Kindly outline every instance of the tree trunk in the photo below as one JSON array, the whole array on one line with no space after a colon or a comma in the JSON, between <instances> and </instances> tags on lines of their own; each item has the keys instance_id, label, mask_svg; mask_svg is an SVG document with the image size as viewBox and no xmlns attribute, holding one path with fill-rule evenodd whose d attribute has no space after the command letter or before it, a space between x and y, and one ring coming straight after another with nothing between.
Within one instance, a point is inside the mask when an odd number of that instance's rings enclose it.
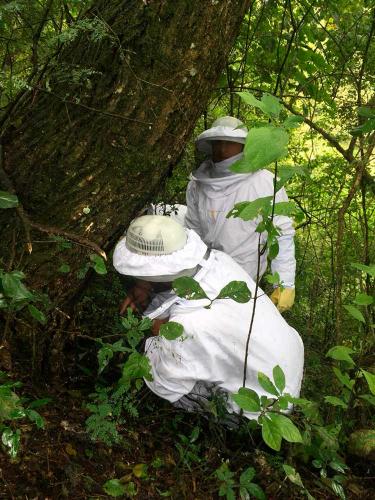
<instances>
[{"instance_id":1,"label":"tree trunk","mask_svg":"<svg viewBox=\"0 0 375 500\"><path fill-rule=\"evenodd\" d=\"M36 86L23 95L4 119L3 135L2 189L9 190L9 179L25 211L2 210L0 214L0 254L4 268L12 264L25 270L30 287L47 292L55 306L65 310L83 282L77 276L77 271L94 251L86 246L86 238L108 251L129 222L160 188L169 170L176 164L221 72L249 2L242 0L201 1L197 0L100 0L83 17L98 20L105 36L94 41L90 31L81 30L74 40L65 42L57 58L48 65ZM65 235L63 231L77 235L73 248L62 253L59 245L37 243L46 239L48 233ZM29 228L33 252L28 256L24 249ZM71 272L64 274L57 272L63 261L70 265Z\"/></svg>"}]
</instances>

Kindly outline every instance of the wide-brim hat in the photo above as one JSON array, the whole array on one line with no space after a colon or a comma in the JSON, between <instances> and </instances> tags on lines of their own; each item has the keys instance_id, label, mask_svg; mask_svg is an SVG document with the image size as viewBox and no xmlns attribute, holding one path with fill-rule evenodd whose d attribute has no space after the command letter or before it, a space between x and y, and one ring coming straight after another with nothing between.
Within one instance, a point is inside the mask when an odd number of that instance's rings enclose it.
<instances>
[{"instance_id":1,"label":"wide-brim hat","mask_svg":"<svg viewBox=\"0 0 375 500\"><path fill-rule=\"evenodd\" d=\"M206 253L207 247L195 231L186 228L187 238L184 247L174 252L164 255L142 255L131 251L126 245L126 235L118 242L115 248L113 258L113 264L116 270L121 274L130 276L154 282L169 282L181 276L190 276L194 274L198 265L202 260Z\"/></svg>"},{"instance_id":2,"label":"wide-brim hat","mask_svg":"<svg viewBox=\"0 0 375 500\"><path fill-rule=\"evenodd\" d=\"M196 140L195 143L198 150L207 154L212 155L212 141L219 141L219 140L238 143L245 144L248 132L247 129L241 121L233 117L228 116L217 119L213 124L212 127L206 130L199 135Z\"/></svg>"}]
</instances>

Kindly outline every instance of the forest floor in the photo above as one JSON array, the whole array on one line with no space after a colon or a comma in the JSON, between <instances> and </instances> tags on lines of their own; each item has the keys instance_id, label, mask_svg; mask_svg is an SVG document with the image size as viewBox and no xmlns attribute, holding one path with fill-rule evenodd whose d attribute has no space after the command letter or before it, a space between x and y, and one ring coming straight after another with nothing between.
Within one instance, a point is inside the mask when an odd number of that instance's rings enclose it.
<instances>
[{"instance_id":1,"label":"forest floor","mask_svg":"<svg viewBox=\"0 0 375 500\"><path fill-rule=\"evenodd\" d=\"M88 499L110 498L103 489L104 483L110 479L119 478L123 484L132 486L129 490L133 497L141 499L155 499L164 497L176 499L210 499L219 498L218 493L220 483L214 473L224 460L228 460L230 469L238 475L247 467L252 466L256 469L256 477L252 480L262 487L268 499L292 499L305 498L305 494L286 479L282 469L283 460L290 463L287 446L284 451L284 457L265 449L260 437L253 433L246 436L196 416L177 411L167 403L161 402L146 390L142 394L142 414L119 427L124 442L110 446L93 442L85 431L85 423L88 413L83 407L88 395L80 389L62 390L48 388L48 395L53 400L40 411L46 422L45 429L37 429L30 424L22 425L22 449L16 460L12 461L4 454L0 453L0 498L13 500ZM373 500L375 488L375 470L371 472L369 464L354 464L346 482L345 488L349 499ZM298 468L305 485L316 499L330 499L337 498L309 466L299 463ZM24 391L37 397L46 396L47 390L33 394L30 382L24 379ZM192 433L197 437L190 440Z\"/></svg>"}]
</instances>

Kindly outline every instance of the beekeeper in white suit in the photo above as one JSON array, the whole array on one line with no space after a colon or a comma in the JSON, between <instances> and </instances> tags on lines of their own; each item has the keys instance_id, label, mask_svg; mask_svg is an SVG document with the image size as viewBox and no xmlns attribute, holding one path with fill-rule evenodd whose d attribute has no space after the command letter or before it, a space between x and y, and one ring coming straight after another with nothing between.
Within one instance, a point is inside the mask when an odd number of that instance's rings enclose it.
<instances>
[{"instance_id":1,"label":"beekeeper in white suit","mask_svg":"<svg viewBox=\"0 0 375 500\"><path fill-rule=\"evenodd\" d=\"M193 409L212 393L235 394L242 385L245 349L254 301L238 303L231 299L215 300L209 310L204 307L210 304L207 299L187 300L178 297L172 290L172 280L182 276L194 276L210 299L214 299L225 285L234 280L245 281L254 296L255 283L242 268L229 256L218 250L209 250L195 231L184 228L169 217L147 215L134 220L130 225L126 235L116 246L113 258L114 266L119 273L141 279L163 291L156 294L144 314L154 320L179 322L184 328L183 339L170 341L161 336L154 336L146 340L145 352L150 361L153 381L144 381L155 394L183 408ZM286 376L286 391L297 398L300 390L303 368L303 344L297 332L289 326L268 297L260 291L250 340L246 380L246 386L261 395L272 396L263 390L258 382L258 371L272 377L273 366L280 365ZM239 412L238 408L228 396L227 408L231 412ZM256 418L258 414L248 412L247 417Z\"/></svg>"},{"instance_id":2,"label":"beekeeper in white suit","mask_svg":"<svg viewBox=\"0 0 375 500\"><path fill-rule=\"evenodd\" d=\"M198 150L207 154L209 158L193 173L187 189L187 213L185 219L186 226L195 230L209 247L221 250L227 253L255 279L257 274L258 248L259 234L255 230L259 221L244 221L239 218L225 218L237 202L253 201L259 198L274 195L273 174L264 169L248 174L235 174L230 169L231 165L242 158L242 153L248 132L241 121L228 115L215 121L210 129L205 130L196 140L196 146ZM291 219L284 216L274 216L274 224L281 230L278 238L279 252L271 264L272 273L278 272L284 289L276 288L270 298L282 312L292 307L295 295L294 282L295 277L294 230ZM265 272L267 265L267 252L261 256L260 277ZM276 202L289 200L283 187L276 194ZM266 235L262 234L262 247L266 240Z\"/></svg>"}]
</instances>

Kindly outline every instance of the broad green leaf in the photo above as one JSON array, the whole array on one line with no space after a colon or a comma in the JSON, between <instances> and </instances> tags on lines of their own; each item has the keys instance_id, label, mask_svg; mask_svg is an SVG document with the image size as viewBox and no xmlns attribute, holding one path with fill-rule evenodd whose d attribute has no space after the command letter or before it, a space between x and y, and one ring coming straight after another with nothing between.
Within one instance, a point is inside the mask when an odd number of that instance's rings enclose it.
<instances>
[{"instance_id":1,"label":"broad green leaf","mask_svg":"<svg viewBox=\"0 0 375 500\"><path fill-rule=\"evenodd\" d=\"M230 168L231 171L238 173L250 173L266 167L272 163L286 156L288 151L287 147L289 139L289 135L284 129L271 126L250 129L248 134L244 150L244 159L239 162L234 163Z\"/></svg>"},{"instance_id":2,"label":"broad green leaf","mask_svg":"<svg viewBox=\"0 0 375 500\"><path fill-rule=\"evenodd\" d=\"M27 409L26 412L26 414L29 419L30 420L35 423L38 428L44 428L45 424L45 422L43 418L39 413L32 409Z\"/></svg>"},{"instance_id":3,"label":"broad green leaf","mask_svg":"<svg viewBox=\"0 0 375 500\"><path fill-rule=\"evenodd\" d=\"M103 486L104 491L110 496L115 497L123 496L125 494L126 490L125 485L121 483L119 479L113 479L106 481Z\"/></svg>"},{"instance_id":4,"label":"broad green leaf","mask_svg":"<svg viewBox=\"0 0 375 500\"><path fill-rule=\"evenodd\" d=\"M256 218L260 215L266 216L271 214L272 209L271 205L273 197L268 195L267 197L259 198L253 201L249 202L244 202L236 203L232 209L227 215L226 218L233 217L239 217L245 221L248 221Z\"/></svg>"},{"instance_id":5,"label":"broad green leaf","mask_svg":"<svg viewBox=\"0 0 375 500\"><path fill-rule=\"evenodd\" d=\"M367 305L365 306L372 304L374 300L372 296L370 296L364 293L358 293L355 298L354 301L357 305Z\"/></svg>"},{"instance_id":6,"label":"broad green leaf","mask_svg":"<svg viewBox=\"0 0 375 500\"><path fill-rule=\"evenodd\" d=\"M90 259L92 263L92 266L97 274L103 275L107 274L107 272L106 265L104 259L100 256L96 254L90 254Z\"/></svg>"},{"instance_id":7,"label":"broad green leaf","mask_svg":"<svg viewBox=\"0 0 375 500\"><path fill-rule=\"evenodd\" d=\"M151 366L149 360L146 356L141 354L137 352L133 352L125 363L123 367L123 378L126 382L134 379L143 378L150 381L152 380L151 370Z\"/></svg>"},{"instance_id":8,"label":"broad green leaf","mask_svg":"<svg viewBox=\"0 0 375 500\"><path fill-rule=\"evenodd\" d=\"M339 406L346 409L348 406L346 403L337 397L333 396L325 396L324 399L326 402L334 406Z\"/></svg>"},{"instance_id":9,"label":"broad green leaf","mask_svg":"<svg viewBox=\"0 0 375 500\"><path fill-rule=\"evenodd\" d=\"M216 298L219 299L225 299L229 298L239 303L244 303L248 302L251 298L251 293L245 281L231 281L221 290L219 294Z\"/></svg>"},{"instance_id":10,"label":"broad green leaf","mask_svg":"<svg viewBox=\"0 0 375 500\"><path fill-rule=\"evenodd\" d=\"M245 487L251 482L255 475L255 470L253 467L249 467L241 474L240 479L240 485Z\"/></svg>"},{"instance_id":11,"label":"broad green leaf","mask_svg":"<svg viewBox=\"0 0 375 500\"><path fill-rule=\"evenodd\" d=\"M276 258L279 252L279 244L277 239L273 237L272 237L270 242L268 242L268 251L267 256L269 260L272 260Z\"/></svg>"},{"instance_id":12,"label":"broad green leaf","mask_svg":"<svg viewBox=\"0 0 375 500\"><path fill-rule=\"evenodd\" d=\"M29 312L33 318L43 325L45 325L47 321L47 319L43 312L41 311L33 305L29 303L28 308Z\"/></svg>"},{"instance_id":13,"label":"broad green leaf","mask_svg":"<svg viewBox=\"0 0 375 500\"><path fill-rule=\"evenodd\" d=\"M338 482L333 480L331 482L331 487L334 493L342 500L347 500L343 486Z\"/></svg>"},{"instance_id":14,"label":"broad green leaf","mask_svg":"<svg viewBox=\"0 0 375 500\"><path fill-rule=\"evenodd\" d=\"M4 191L0 191L0 208L3 209L12 208L17 207L19 202L17 196L11 193Z\"/></svg>"},{"instance_id":15,"label":"broad green leaf","mask_svg":"<svg viewBox=\"0 0 375 500\"><path fill-rule=\"evenodd\" d=\"M343 307L347 310L350 315L359 321L365 323L365 319L363 315L359 309L352 305L344 305Z\"/></svg>"},{"instance_id":16,"label":"broad green leaf","mask_svg":"<svg viewBox=\"0 0 375 500\"><path fill-rule=\"evenodd\" d=\"M264 93L260 101L254 97L251 93L247 92L236 92L247 105L253 106L259 109L264 113L271 118L278 118L282 107L278 98L270 94Z\"/></svg>"},{"instance_id":17,"label":"broad green leaf","mask_svg":"<svg viewBox=\"0 0 375 500\"><path fill-rule=\"evenodd\" d=\"M171 321L160 326L159 334L164 337L168 340L175 340L183 335L184 329L182 325L180 323Z\"/></svg>"},{"instance_id":18,"label":"broad green leaf","mask_svg":"<svg viewBox=\"0 0 375 500\"><path fill-rule=\"evenodd\" d=\"M375 394L375 374L369 372L362 369L361 371L365 378L368 384L370 391L374 396Z\"/></svg>"},{"instance_id":19,"label":"broad green leaf","mask_svg":"<svg viewBox=\"0 0 375 500\"><path fill-rule=\"evenodd\" d=\"M298 210L294 202L288 202L279 202L275 203L274 210L274 215L291 216L295 214Z\"/></svg>"},{"instance_id":20,"label":"broad green leaf","mask_svg":"<svg viewBox=\"0 0 375 500\"><path fill-rule=\"evenodd\" d=\"M342 373L337 367L333 367L333 370L336 376L341 383L350 390L353 388L355 381L351 379L347 373Z\"/></svg>"},{"instance_id":21,"label":"broad green leaf","mask_svg":"<svg viewBox=\"0 0 375 500\"><path fill-rule=\"evenodd\" d=\"M253 390L246 388L240 388L237 394L232 394L231 396L233 400L239 407L245 411L250 412L256 412L260 411L260 402L258 394Z\"/></svg>"},{"instance_id":22,"label":"broad green leaf","mask_svg":"<svg viewBox=\"0 0 375 500\"><path fill-rule=\"evenodd\" d=\"M281 435L286 441L291 442L302 442L302 438L301 434L299 430L295 425L290 418L284 415L276 413L269 413L268 415L271 420L277 427Z\"/></svg>"},{"instance_id":23,"label":"broad green leaf","mask_svg":"<svg viewBox=\"0 0 375 500\"><path fill-rule=\"evenodd\" d=\"M288 478L292 483L301 487L302 488L304 488L303 482L302 482L300 474L295 470L295 468L287 464L283 464L283 468L285 473Z\"/></svg>"},{"instance_id":24,"label":"broad green leaf","mask_svg":"<svg viewBox=\"0 0 375 500\"><path fill-rule=\"evenodd\" d=\"M362 124L350 130L350 133L355 136L356 136L371 132L375 129L375 119L373 118L369 118Z\"/></svg>"},{"instance_id":25,"label":"broad green leaf","mask_svg":"<svg viewBox=\"0 0 375 500\"><path fill-rule=\"evenodd\" d=\"M308 173L305 168L298 166L291 167L289 166L280 166L278 169L277 174L276 191L278 191L285 185L287 181L293 177L295 175L307 176L309 174Z\"/></svg>"},{"instance_id":26,"label":"broad green leaf","mask_svg":"<svg viewBox=\"0 0 375 500\"><path fill-rule=\"evenodd\" d=\"M190 277L181 277L173 281L173 289L178 296L186 299L191 300L208 299L207 295L200 285L194 278Z\"/></svg>"},{"instance_id":27,"label":"broad green leaf","mask_svg":"<svg viewBox=\"0 0 375 500\"><path fill-rule=\"evenodd\" d=\"M283 123L283 126L287 129L293 129L299 127L300 124L304 122L304 118L302 116L296 115L289 115Z\"/></svg>"},{"instance_id":28,"label":"broad green leaf","mask_svg":"<svg viewBox=\"0 0 375 500\"><path fill-rule=\"evenodd\" d=\"M2 283L4 295L10 298L15 301L29 300L33 297L32 293L27 289L16 275L12 273L4 273L2 277Z\"/></svg>"},{"instance_id":29,"label":"broad green leaf","mask_svg":"<svg viewBox=\"0 0 375 500\"><path fill-rule=\"evenodd\" d=\"M276 451L280 451L282 438L278 427L273 421L266 417L262 417L260 422L262 426L262 437L265 443L272 449Z\"/></svg>"},{"instance_id":30,"label":"broad green leaf","mask_svg":"<svg viewBox=\"0 0 375 500\"><path fill-rule=\"evenodd\" d=\"M268 376L261 372L258 372L258 381L262 388L267 392L276 396L280 395L278 391Z\"/></svg>"},{"instance_id":31,"label":"broad green leaf","mask_svg":"<svg viewBox=\"0 0 375 500\"><path fill-rule=\"evenodd\" d=\"M259 500L266 500L267 497L266 496L264 492L260 486L254 483L250 483L245 487L248 493L255 498ZM245 495L244 498L246 498Z\"/></svg>"},{"instance_id":32,"label":"broad green leaf","mask_svg":"<svg viewBox=\"0 0 375 500\"><path fill-rule=\"evenodd\" d=\"M275 384L277 388L280 392L281 393L284 391L285 387L285 375L283 371L279 365L278 365L273 368L273 379Z\"/></svg>"},{"instance_id":33,"label":"broad green leaf","mask_svg":"<svg viewBox=\"0 0 375 500\"><path fill-rule=\"evenodd\" d=\"M375 277L375 266L374 264L370 264L369 266L359 263L351 263L351 266L372 276L373 277Z\"/></svg>"},{"instance_id":34,"label":"broad green leaf","mask_svg":"<svg viewBox=\"0 0 375 500\"><path fill-rule=\"evenodd\" d=\"M326 354L326 356L336 360L342 361L346 361L353 365L354 365L354 362L350 355L354 353L353 349L350 348L345 346L333 346Z\"/></svg>"}]
</instances>

